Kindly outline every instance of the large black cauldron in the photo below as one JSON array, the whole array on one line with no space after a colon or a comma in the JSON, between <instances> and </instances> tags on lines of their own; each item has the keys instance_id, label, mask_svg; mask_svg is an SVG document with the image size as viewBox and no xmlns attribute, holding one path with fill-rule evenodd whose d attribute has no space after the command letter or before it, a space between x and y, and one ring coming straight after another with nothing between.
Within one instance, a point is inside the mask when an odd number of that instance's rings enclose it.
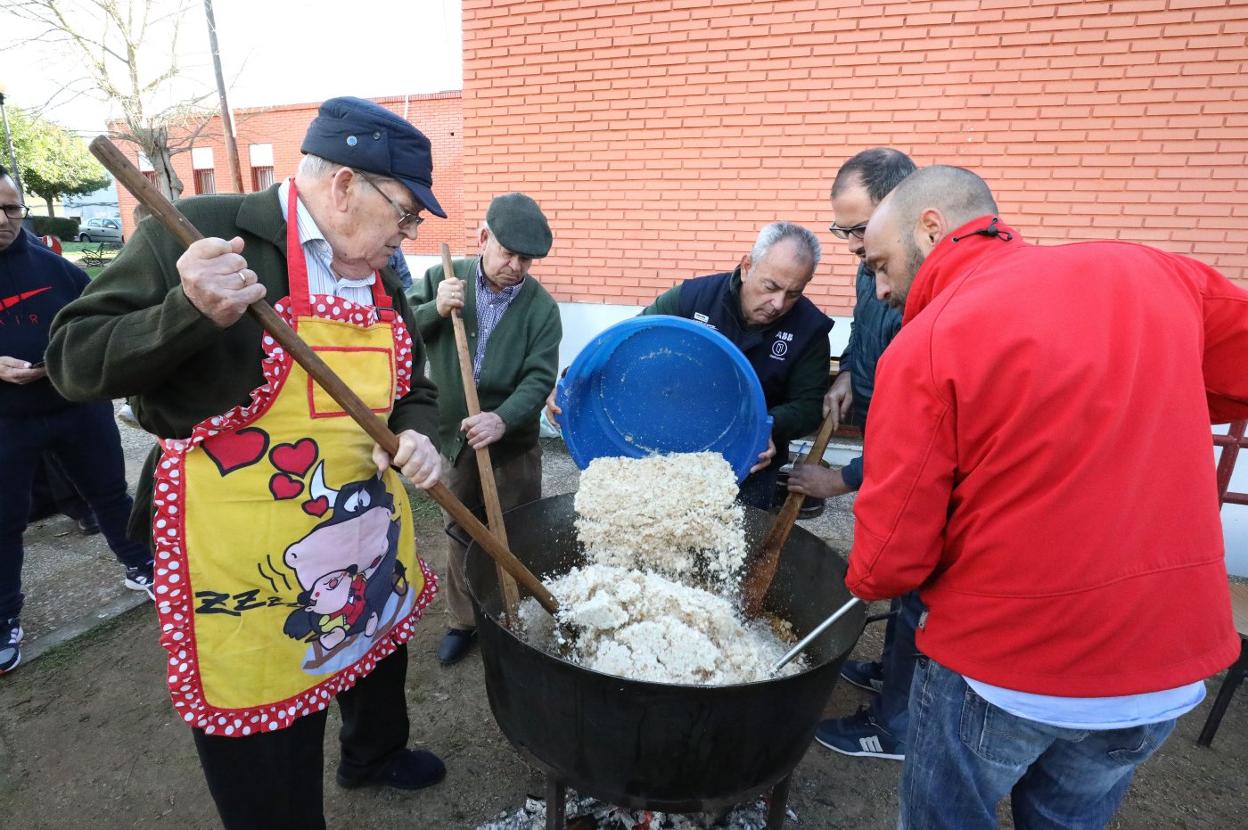
<instances>
[{"instance_id":1,"label":"large black cauldron","mask_svg":"<svg viewBox=\"0 0 1248 830\"><path fill-rule=\"evenodd\" d=\"M657 684L624 679L577 667L527 644L500 625L501 600L493 561L474 544L468 551L467 579L477 607L487 692L498 726L521 754L548 776L548 794L562 805L563 784L615 805L675 812L714 812L775 786L772 809L774 827L782 820L788 776L807 750L842 663L862 631L867 610L858 605L807 649L812 668L791 676L748 684L712 687ZM767 610L791 622L798 636L804 636L851 597L844 585L845 563L836 552L804 529L795 528L782 553L778 571L765 603ZM584 559L575 538L572 494L542 499L506 513L510 549L539 577L566 571ZM747 532L755 548L774 518L766 512L746 507ZM561 815L547 826L562 827Z\"/></svg>"}]
</instances>

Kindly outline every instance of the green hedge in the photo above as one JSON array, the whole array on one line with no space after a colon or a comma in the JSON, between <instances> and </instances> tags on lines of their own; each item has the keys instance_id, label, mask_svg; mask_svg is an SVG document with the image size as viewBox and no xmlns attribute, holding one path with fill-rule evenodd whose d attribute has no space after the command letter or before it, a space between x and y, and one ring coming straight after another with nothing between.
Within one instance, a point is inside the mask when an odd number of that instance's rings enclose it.
<instances>
[{"instance_id":1,"label":"green hedge","mask_svg":"<svg viewBox=\"0 0 1248 830\"><path fill-rule=\"evenodd\" d=\"M31 215L29 218L33 232L38 236L51 235L57 236L63 241L74 241L78 235L79 223L79 218L35 216Z\"/></svg>"}]
</instances>

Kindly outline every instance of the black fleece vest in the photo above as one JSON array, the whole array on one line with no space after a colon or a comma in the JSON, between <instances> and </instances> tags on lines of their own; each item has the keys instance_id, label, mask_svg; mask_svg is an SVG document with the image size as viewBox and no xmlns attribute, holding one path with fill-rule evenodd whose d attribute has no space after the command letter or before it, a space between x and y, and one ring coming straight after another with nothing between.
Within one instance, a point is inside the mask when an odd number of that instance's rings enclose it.
<instances>
[{"instance_id":1,"label":"black fleece vest","mask_svg":"<svg viewBox=\"0 0 1248 830\"><path fill-rule=\"evenodd\" d=\"M803 295L792 309L773 323L759 327L747 327L741 314L738 297L731 290L733 271L686 280L682 285L679 296L680 316L700 322L720 332L739 348L754 369L761 383L768 409L784 402L787 383L791 371L809 346L819 338L826 338L833 322Z\"/></svg>"}]
</instances>

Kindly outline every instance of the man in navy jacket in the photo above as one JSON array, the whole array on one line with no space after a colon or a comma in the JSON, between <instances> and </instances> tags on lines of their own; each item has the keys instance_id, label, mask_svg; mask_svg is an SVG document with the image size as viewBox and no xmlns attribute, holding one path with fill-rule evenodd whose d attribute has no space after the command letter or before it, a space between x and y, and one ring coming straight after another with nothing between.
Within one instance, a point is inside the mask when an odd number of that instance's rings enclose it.
<instances>
[{"instance_id":1,"label":"man in navy jacket","mask_svg":"<svg viewBox=\"0 0 1248 830\"><path fill-rule=\"evenodd\" d=\"M94 512L111 549L126 569L125 586L152 594L152 557L148 547L125 538L132 501L127 493L120 437L108 401L74 405L59 395L49 381L42 363L54 314L80 294L90 280L84 272L43 245L22 229L21 222L28 212L12 178L0 166L0 494L0 651L0 675L15 668L21 660L21 571L24 555L22 537L29 517L31 486L36 467L45 451L55 457Z\"/></svg>"}]
</instances>

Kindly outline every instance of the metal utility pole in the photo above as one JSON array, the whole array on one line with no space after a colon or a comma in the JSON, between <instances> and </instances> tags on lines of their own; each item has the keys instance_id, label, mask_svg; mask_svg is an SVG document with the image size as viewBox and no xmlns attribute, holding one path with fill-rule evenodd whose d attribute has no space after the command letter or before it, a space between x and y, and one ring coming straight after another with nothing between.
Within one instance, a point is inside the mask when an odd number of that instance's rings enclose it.
<instances>
[{"instance_id":1,"label":"metal utility pole","mask_svg":"<svg viewBox=\"0 0 1248 830\"><path fill-rule=\"evenodd\" d=\"M211 50L218 89L224 138L230 170L235 192L244 193L238 150L231 113L228 104L219 52L217 34L212 0L203 0L207 19Z\"/></svg>"},{"instance_id":2,"label":"metal utility pole","mask_svg":"<svg viewBox=\"0 0 1248 830\"><path fill-rule=\"evenodd\" d=\"M5 139L11 167L10 172L19 193L24 194L23 187L13 145L12 136L4 106L5 98L2 86L0 88L0 120L3 124Z\"/></svg>"}]
</instances>

